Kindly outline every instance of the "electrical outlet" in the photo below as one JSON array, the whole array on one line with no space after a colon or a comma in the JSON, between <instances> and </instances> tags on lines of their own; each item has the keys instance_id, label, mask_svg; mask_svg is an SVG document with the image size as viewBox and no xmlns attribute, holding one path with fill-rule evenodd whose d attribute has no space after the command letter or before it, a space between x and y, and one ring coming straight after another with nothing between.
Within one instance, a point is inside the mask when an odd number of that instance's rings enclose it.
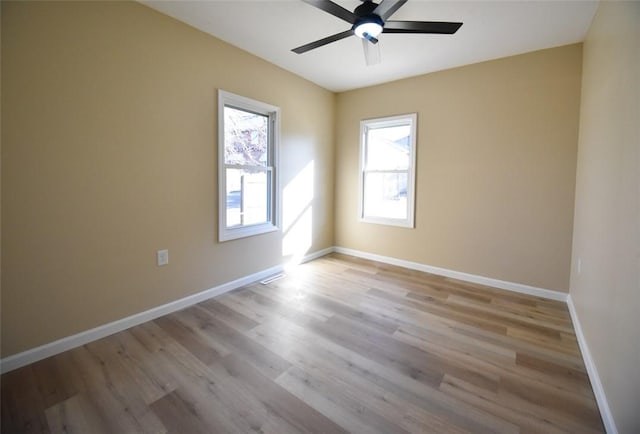
<instances>
[{"instance_id":1,"label":"electrical outlet","mask_svg":"<svg viewBox=\"0 0 640 434\"><path fill-rule=\"evenodd\" d=\"M168 250L164 249L166 250L158 250L157 253L157 265L160 266L167 265L169 261L169 257Z\"/></svg>"},{"instance_id":2,"label":"electrical outlet","mask_svg":"<svg viewBox=\"0 0 640 434\"><path fill-rule=\"evenodd\" d=\"M582 264L581 258L578 258L577 263L577 271L578 275L581 274Z\"/></svg>"}]
</instances>

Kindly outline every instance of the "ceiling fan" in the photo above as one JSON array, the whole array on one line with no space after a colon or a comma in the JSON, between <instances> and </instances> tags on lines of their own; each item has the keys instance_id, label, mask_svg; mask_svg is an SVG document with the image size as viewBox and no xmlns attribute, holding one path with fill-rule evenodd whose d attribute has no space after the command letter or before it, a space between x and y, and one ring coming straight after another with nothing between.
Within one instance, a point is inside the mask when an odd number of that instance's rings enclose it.
<instances>
[{"instance_id":1,"label":"ceiling fan","mask_svg":"<svg viewBox=\"0 0 640 434\"><path fill-rule=\"evenodd\" d=\"M463 24L459 22L405 21L397 21L389 20L389 17L405 4L407 0L382 0L378 5L371 0L365 0L352 12L329 0L303 0L304 2L324 11L353 25L350 29L292 49L296 54L301 54L311 50L345 38L354 35L362 39L367 66L379 62L379 47L376 51L372 48L377 46L379 33L441 34L454 34Z\"/></svg>"}]
</instances>

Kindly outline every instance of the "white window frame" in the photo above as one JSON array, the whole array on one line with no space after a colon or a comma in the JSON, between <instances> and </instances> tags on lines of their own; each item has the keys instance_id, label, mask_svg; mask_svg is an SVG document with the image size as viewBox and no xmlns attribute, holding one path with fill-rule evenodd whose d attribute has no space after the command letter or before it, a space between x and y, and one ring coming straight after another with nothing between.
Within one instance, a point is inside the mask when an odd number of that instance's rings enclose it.
<instances>
[{"instance_id":1,"label":"white window frame","mask_svg":"<svg viewBox=\"0 0 640 434\"><path fill-rule=\"evenodd\" d=\"M416 157L417 129L417 113L406 114L365 120L360 121L360 147L359 170L359 222L396 226L410 228L415 228L415 179ZM398 172L407 173L407 219L397 219L385 217L367 216L364 214L365 186L366 174L375 172L398 173ZM368 131L372 129L396 126L401 125L410 125L410 156L409 167L405 170L369 170L366 168L367 144Z\"/></svg>"},{"instance_id":2,"label":"white window frame","mask_svg":"<svg viewBox=\"0 0 640 434\"><path fill-rule=\"evenodd\" d=\"M275 106L218 89L218 202L219 241L222 242L262 234L279 230L279 203L278 158L278 147L280 135L280 108ZM267 171L271 172L271 187L268 193L268 208L269 221L257 224L227 227L226 168L240 168L244 166L225 164L225 133L224 110L226 106L263 115L269 117L269 159L267 163Z\"/></svg>"}]
</instances>

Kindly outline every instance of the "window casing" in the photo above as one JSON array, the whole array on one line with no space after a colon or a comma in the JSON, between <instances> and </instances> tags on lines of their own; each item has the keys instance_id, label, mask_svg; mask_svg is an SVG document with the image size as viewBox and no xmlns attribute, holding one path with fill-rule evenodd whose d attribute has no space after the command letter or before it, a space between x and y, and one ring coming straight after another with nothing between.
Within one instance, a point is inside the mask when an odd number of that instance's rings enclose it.
<instances>
[{"instance_id":1,"label":"window casing","mask_svg":"<svg viewBox=\"0 0 640 434\"><path fill-rule=\"evenodd\" d=\"M278 230L278 188L276 167L279 132L279 108L271 105L220 90L218 90L218 124L219 222L219 242L231 240Z\"/></svg>"},{"instance_id":2,"label":"window casing","mask_svg":"<svg viewBox=\"0 0 640 434\"><path fill-rule=\"evenodd\" d=\"M414 222L416 142L417 114L411 114L360 121L360 178L359 201L359 219L363 222L414 228Z\"/></svg>"}]
</instances>

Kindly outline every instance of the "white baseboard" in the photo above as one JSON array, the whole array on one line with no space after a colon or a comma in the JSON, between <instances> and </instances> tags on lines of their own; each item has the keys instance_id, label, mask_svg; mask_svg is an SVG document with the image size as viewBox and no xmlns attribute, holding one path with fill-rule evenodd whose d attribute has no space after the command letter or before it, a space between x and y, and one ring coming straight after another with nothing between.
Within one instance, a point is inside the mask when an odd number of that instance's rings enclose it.
<instances>
[{"instance_id":1,"label":"white baseboard","mask_svg":"<svg viewBox=\"0 0 640 434\"><path fill-rule=\"evenodd\" d=\"M575 331L578 342L587 371L606 431L609 434L616 434L618 433L601 381L594 361L590 352L583 332L580 323L571 295L568 295L567 304Z\"/></svg>"},{"instance_id":2,"label":"white baseboard","mask_svg":"<svg viewBox=\"0 0 640 434\"><path fill-rule=\"evenodd\" d=\"M334 247L332 251L340 253L420 271L503 289L564 302L567 304L585 365L588 373L605 428L608 434L617 434L618 432L593 359L587 345L571 296L565 293L481 276L431 266L346 248L340 247Z\"/></svg>"},{"instance_id":3,"label":"white baseboard","mask_svg":"<svg viewBox=\"0 0 640 434\"><path fill-rule=\"evenodd\" d=\"M285 268L284 263L261 271L203 291L119 320L90 329L5 358L0 360L0 373L8 372L57 354L83 345L110 335L190 306L276 274L283 272ZM333 252L333 246L306 255L302 258L301 263L307 262Z\"/></svg>"},{"instance_id":4,"label":"white baseboard","mask_svg":"<svg viewBox=\"0 0 640 434\"><path fill-rule=\"evenodd\" d=\"M8 372L57 354L83 345L110 335L190 306L276 274L284 271L285 265L278 265L244 277L203 291L119 320L90 329L5 358L0 360L0 373ZM304 256L301 262L307 262L332 252L333 246Z\"/></svg>"},{"instance_id":5,"label":"white baseboard","mask_svg":"<svg viewBox=\"0 0 640 434\"><path fill-rule=\"evenodd\" d=\"M193 305L281 272L285 269L286 265L278 265L183 298L83 332L10 356L0 360L0 373L8 372L132 327ZM587 345L571 296L560 292L451 270L336 246L317 251L304 256L301 262L308 262L333 252L340 253L438 275L526 294L566 302L568 307L585 364L594 392L606 431L610 434L617 434L618 432L593 359Z\"/></svg>"},{"instance_id":6,"label":"white baseboard","mask_svg":"<svg viewBox=\"0 0 640 434\"><path fill-rule=\"evenodd\" d=\"M482 276L465 273L399 259L341 247L336 247L332 250L336 252L384 263L395 265L410 269L416 270L469 282L512 291L529 295L565 302L567 301L568 294L557 291L530 286L518 283L510 282Z\"/></svg>"},{"instance_id":7,"label":"white baseboard","mask_svg":"<svg viewBox=\"0 0 640 434\"><path fill-rule=\"evenodd\" d=\"M306 255L304 257L302 263L305 263L314 260L318 258L334 252L336 248L332 246Z\"/></svg>"}]
</instances>

